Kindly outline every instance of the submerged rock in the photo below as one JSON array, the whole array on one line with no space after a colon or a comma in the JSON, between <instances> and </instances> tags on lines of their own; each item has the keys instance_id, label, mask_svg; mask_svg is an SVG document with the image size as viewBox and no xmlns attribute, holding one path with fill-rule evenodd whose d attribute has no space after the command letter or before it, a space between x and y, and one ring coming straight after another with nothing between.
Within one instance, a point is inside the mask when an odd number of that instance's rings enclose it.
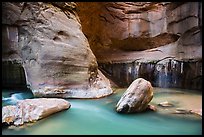
<instances>
[{"instance_id":1,"label":"submerged rock","mask_svg":"<svg viewBox=\"0 0 204 137\"><path fill-rule=\"evenodd\" d=\"M164 101L166 102L162 102L158 104L158 106L165 107L173 107L174 105L173 104L168 102L169 101Z\"/></svg>"},{"instance_id":2,"label":"submerged rock","mask_svg":"<svg viewBox=\"0 0 204 137\"><path fill-rule=\"evenodd\" d=\"M176 108L175 114L190 114L191 113L189 109L181 108Z\"/></svg>"},{"instance_id":3,"label":"submerged rock","mask_svg":"<svg viewBox=\"0 0 204 137\"><path fill-rule=\"evenodd\" d=\"M202 109L194 109L189 111L191 112L191 113L202 117Z\"/></svg>"},{"instance_id":4,"label":"submerged rock","mask_svg":"<svg viewBox=\"0 0 204 137\"><path fill-rule=\"evenodd\" d=\"M120 99L116 106L116 111L119 112L124 113L141 112L147 109L148 105L148 103L152 100L153 96L153 88L150 82L142 78L139 78L137 79L131 83L131 84L128 88L124 93Z\"/></svg>"},{"instance_id":5,"label":"submerged rock","mask_svg":"<svg viewBox=\"0 0 204 137\"><path fill-rule=\"evenodd\" d=\"M156 106L152 105L149 104L147 108L152 111L157 111L157 110Z\"/></svg>"},{"instance_id":6,"label":"submerged rock","mask_svg":"<svg viewBox=\"0 0 204 137\"><path fill-rule=\"evenodd\" d=\"M190 109L180 108L176 108L176 112L175 110L174 114L192 114L202 117L202 109Z\"/></svg>"},{"instance_id":7,"label":"submerged rock","mask_svg":"<svg viewBox=\"0 0 204 137\"><path fill-rule=\"evenodd\" d=\"M2 123L13 124L17 126L19 125L23 125L26 122L33 122L46 117L54 113L58 112L62 110L69 109L71 105L70 104L69 102L63 99L51 98L40 98L38 99L27 99L18 101L16 106L6 106L2 108Z\"/></svg>"}]
</instances>

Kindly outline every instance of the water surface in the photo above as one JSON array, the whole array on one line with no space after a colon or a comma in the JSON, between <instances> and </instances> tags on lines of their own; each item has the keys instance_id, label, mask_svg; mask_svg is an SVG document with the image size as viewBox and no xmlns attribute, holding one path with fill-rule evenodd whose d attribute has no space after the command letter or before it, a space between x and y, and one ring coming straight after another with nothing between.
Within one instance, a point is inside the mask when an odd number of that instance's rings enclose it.
<instances>
[{"instance_id":1,"label":"water surface","mask_svg":"<svg viewBox=\"0 0 204 137\"><path fill-rule=\"evenodd\" d=\"M114 94L104 98L98 99L67 99L71 104L70 109L54 114L48 117L31 124L26 124L21 127L17 127L11 126L7 128L2 129L2 134L5 135L202 135L202 121L201 117L194 115L187 114L183 115L179 114L171 114L175 109L179 107L191 109L192 108L202 108L202 96L200 92L187 90L173 89L154 88L154 96L150 104L154 105L158 108L156 112L150 111L142 113L130 114L120 114L115 111L115 106L126 89L118 89L114 90ZM13 96L14 91L3 90L2 98L3 102L2 106L10 104L15 104L15 99L13 103L8 97ZM17 94L18 99L33 98L32 93L30 92L15 91L15 94ZM157 104L163 101L167 101L172 103L176 106L169 108L163 108L158 106Z\"/></svg>"}]
</instances>

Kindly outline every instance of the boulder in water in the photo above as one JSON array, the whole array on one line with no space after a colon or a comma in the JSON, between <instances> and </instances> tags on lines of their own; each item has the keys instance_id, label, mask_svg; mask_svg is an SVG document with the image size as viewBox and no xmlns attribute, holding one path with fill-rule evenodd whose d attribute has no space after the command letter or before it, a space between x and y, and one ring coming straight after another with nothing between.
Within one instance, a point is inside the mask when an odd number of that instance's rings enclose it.
<instances>
[{"instance_id":1,"label":"boulder in water","mask_svg":"<svg viewBox=\"0 0 204 137\"><path fill-rule=\"evenodd\" d=\"M13 124L17 126L20 125L22 125L26 122L33 122L46 117L54 113L58 112L62 110L69 109L71 105L70 104L69 102L63 99L51 98L40 98L36 99L30 99L20 100L18 101L16 106L6 106L2 108L2 123Z\"/></svg>"},{"instance_id":2,"label":"boulder in water","mask_svg":"<svg viewBox=\"0 0 204 137\"><path fill-rule=\"evenodd\" d=\"M147 109L148 105L148 103L152 100L153 96L153 88L150 82L142 78L139 78L137 79L131 83L131 84L128 88L124 93L120 99L116 106L116 111L119 112L124 113L141 112Z\"/></svg>"}]
</instances>

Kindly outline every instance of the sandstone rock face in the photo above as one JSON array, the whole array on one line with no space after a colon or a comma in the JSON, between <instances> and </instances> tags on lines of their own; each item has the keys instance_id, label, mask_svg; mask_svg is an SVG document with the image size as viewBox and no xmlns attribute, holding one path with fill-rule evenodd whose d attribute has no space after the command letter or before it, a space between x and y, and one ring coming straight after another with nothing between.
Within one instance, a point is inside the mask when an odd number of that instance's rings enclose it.
<instances>
[{"instance_id":1,"label":"sandstone rock face","mask_svg":"<svg viewBox=\"0 0 204 137\"><path fill-rule=\"evenodd\" d=\"M12 123L17 126L19 125L23 125L26 122L31 122L36 121L40 119L44 118L54 113L67 109L69 109L71 105L70 104L69 102L63 99L49 98L51 99L45 98L40 98L38 99L27 99L18 101L16 106L6 106L2 108L2 123L7 122L5 123L10 124Z\"/></svg>"},{"instance_id":2,"label":"sandstone rock face","mask_svg":"<svg viewBox=\"0 0 204 137\"><path fill-rule=\"evenodd\" d=\"M79 12L78 11L82 24L84 33L86 34L92 47L93 51L95 51L99 48L113 48L125 50L143 50L152 48L157 47L171 43L173 41L175 41L180 37L172 33L168 33L167 29L166 16L166 9L165 5L169 3L147 2L113 2L93 3L89 5L88 4L79 2L78 4ZM95 14L90 15L91 11L93 10ZM96 8L99 12L95 12Z\"/></svg>"},{"instance_id":3,"label":"sandstone rock face","mask_svg":"<svg viewBox=\"0 0 204 137\"><path fill-rule=\"evenodd\" d=\"M5 43L5 59L8 60L18 57L24 68L26 77L27 84L36 97L59 97L68 98L70 97L83 98L83 95L89 94L84 98L89 98L102 97L113 93L108 84L101 87L100 85L95 86L91 84L99 77L98 72L98 67L96 59L91 50L88 42L81 30L81 26L77 15L75 11L75 3L57 2L50 3L36 2L26 2L16 3L4 2L2 6L3 8L2 24L4 24L8 34L11 35L5 35L5 39L11 43L13 37L13 44Z\"/></svg>"},{"instance_id":4,"label":"sandstone rock face","mask_svg":"<svg viewBox=\"0 0 204 137\"><path fill-rule=\"evenodd\" d=\"M189 58L189 52L195 56L200 57L203 55L200 53L201 43L202 9L201 3L197 2L180 2L176 3L166 2L101 2L103 3L94 2L89 4L81 2L77 2L78 13L83 27L83 31L87 37L90 43L91 48L93 49L94 53L98 58L99 54L103 56L104 51L111 53L111 49L115 48L116 49L134 51L150 49L170 44L175 42L179 40L177 44L176 50L179 49L178 51L172 51L176 53L174 54L185 54L178 57L184 58L186 54ZM192 45L194 51L192 53L192 49ZM185 50L184 53L180 50ZM181 47L185 45L182 49Z\"/></svg>"},{"instance_id":5,"label":"sandstone rock face","mask_svg":"<svg viewBox=\"0 0 204 137\"><path fill-rule=\"evenodd\" d=\"M126 113L141 112L147 109L148 105L148 103L152 100L153 96L153 87L152 87L150 82L142 78L139 78L137 79L131 83L131 84L128 88L124 93L120 99L116 106L116 111L122 113Z\"/></svg>"},{"instance_id":6,"label":"sandstone rock face","mask_svg":"<svg viewBox=\"0 0 204 137\"><path fill-rule=\"evenodd\" d=\"M166 14L167 16L167 28L168 32L175 34L177 34L181 37L178 40L177 46L175 54L176 54L175 57L181 60L185 60L190 59L198 60L202 58L202 32L202 4L199 2L189 2L185 3L177 4L174 7L172 2L167 8Z\"/></svg>"},{"instance_id":7,"label":"sandstone rock face","mask_svg":"<svg viewBox=\"0 0 204 137\"><path fill-rule=\"evenodd\" d=\"M106 2L98 3L96 2L89 4L78 2L79 15L84 32L88 39L91 47L96 57L101 69L112 76L113 76L113 81L120 86L128 86L134 80L139 77L142 77L148 80L156 86L185 88L202 90L202 34L202 3L198 2L178 2L174 3L168 2ZM161 84L164 78L166 82L172 84L172 86L168 84ZM118 83L114 79L120 79ZM193 75L187 74L191 71Z\"/></svg>"}]
</instances>

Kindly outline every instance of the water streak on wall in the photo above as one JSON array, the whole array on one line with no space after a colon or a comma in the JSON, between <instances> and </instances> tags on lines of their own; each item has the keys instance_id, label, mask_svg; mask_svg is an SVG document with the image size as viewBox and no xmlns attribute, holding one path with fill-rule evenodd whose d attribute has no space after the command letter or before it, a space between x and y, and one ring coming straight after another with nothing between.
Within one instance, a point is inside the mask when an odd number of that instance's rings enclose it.
<instances>
[{"instance_id":1,"label":"water streak on wall","mask_svg":"<svg viewBox=\"0 0 204 137\"><path fill-rule=\"evenodd\" d=\"M153 86L157 87L168 88L182 88L189 89L202 90L202 61L181 61L170 59L168 61L164 62L149 62L147 63L143 62L121 63L99 63L99 67L105 74L109 76L109 78L121 87L128 87L131 83L133 81L137 78L142 77L151 82Z\"/></svg>"},{"instance_id":2,"label":"water streak on wall","mask_svg":"<svg viewBox=\"0 0 204 137\"><path fill-rule=\"evenodd\" d=\"M2 63L2 87L5 88L25 88L26 90L26 80L24 70L21 64L15 62L9 61L5 61L3 62Z\"/></svg>"}]
</instances>

